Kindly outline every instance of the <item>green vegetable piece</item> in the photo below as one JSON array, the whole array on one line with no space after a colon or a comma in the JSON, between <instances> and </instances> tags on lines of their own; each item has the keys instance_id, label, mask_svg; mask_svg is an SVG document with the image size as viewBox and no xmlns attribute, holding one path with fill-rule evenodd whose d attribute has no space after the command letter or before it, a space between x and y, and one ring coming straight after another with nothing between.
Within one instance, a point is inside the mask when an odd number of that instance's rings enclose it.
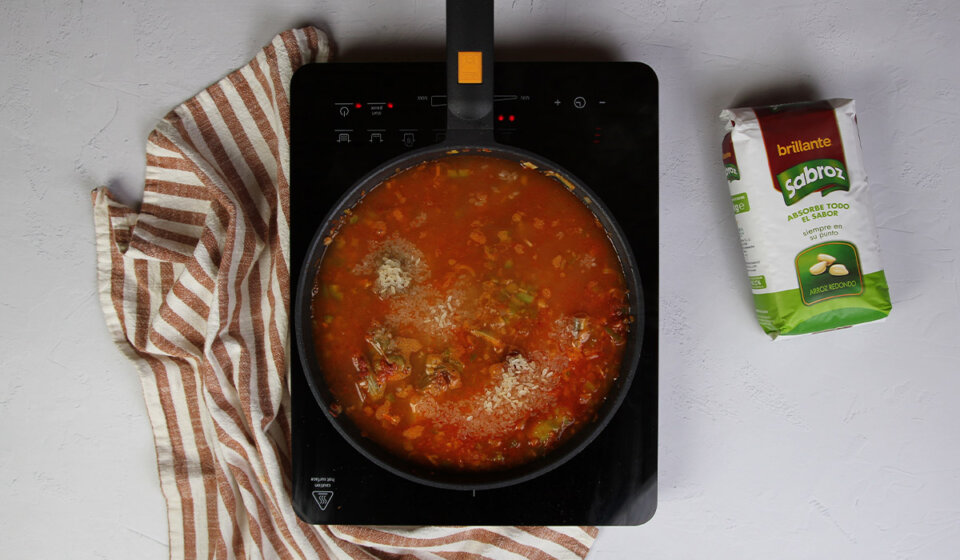
<instances>
[{"instance_id":1,"label":"green vegetable piece","mask_svg":"<svg viewBox=\"0 0 960 560\"><path fill-rule=\"evenodd\" d=\"M555 419L547 419L549 420L544 420L538 423L530 430L529 435L542 443L546 443L551 437L557 428L557 425Z\"/></svg>"},{"instance_id":2,"label":"green vegetable piece","mask_svg":"<svg viewBox=\"0 0 960 560\"><path fill-rule=\"evenodd\" d=\"M546 443L552 438L559 435L568 427L573 424L573 420L563 412L559 412L554 417L542 421L537 424L529 431L529 435L537 439L542 443Z\"/></svg>"},{"instance_id":3,"label":"green vegetable piece","mask_svg":"<svg viewBox=\"0 0 960 560\"><path fill-rule=\"evenodd\" d=\"M344 296L339 286L335 284L331 284L329 285L325 285L325 290L328 295L335 300L342 301Z\"/></svg>"},{"instance_id":4,"label":"green vegetable piece","mask_svg":"<svg viewBox=\"0 0 960 560\"><path fill-rule=\"evenodd\" d=\"M526 304L530 304L534 302L534 296L527 293L523 291L518 291L515 297Z\"/></svg>"},{"instance_id":5,"label":"green vegetable piece","mask_svg":"<svg viewBox=\"0 0 960 560\"><path fill-rule=\"evenodd\" d=\"M389 333L384 329L377 328L366 335L365 340L376 353L389 361L388 351L392 349L392 341Z\"/></svg>"},{"instance_id":6,"label":"green vegetable piece","mask_svg":"<svg viewBox=\"0 0 960 560\"><path fill-rule=\"evenodd\" d=\"M366 389L367 392L374 401L380 400L384 394L384 388L378 383L376 377L370 372L365 378L367 384Z\"/></svg>"},{"instance_id":7,"label":"green vegetable piece","mask_svg":"<svg viewBox=\"0 0 960 560\"><path fill-rule=\"evenodd\" d=\"M604 327L604 331L608 334L611 339L616 345L620 345L624 343L624 338L620 335L608 327Z\"/></svg>"}]
</instances>

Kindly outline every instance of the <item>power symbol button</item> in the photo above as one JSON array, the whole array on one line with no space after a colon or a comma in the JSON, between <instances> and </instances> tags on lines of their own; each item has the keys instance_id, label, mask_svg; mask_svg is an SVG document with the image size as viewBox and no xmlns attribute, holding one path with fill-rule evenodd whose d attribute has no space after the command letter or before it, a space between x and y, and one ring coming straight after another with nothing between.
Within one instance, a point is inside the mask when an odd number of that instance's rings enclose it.
<instances>
[{"instance_id":1,"label":"power symbol button","mask_svg":"<svg viewBox=\"0 0 960 560\"><path fill-rule=\"evenodd\" d=\"M587 103L584 97L580 96L577 96L573 101L574 107L581 109L585 107Z\"/></svg>"}]
</instances>

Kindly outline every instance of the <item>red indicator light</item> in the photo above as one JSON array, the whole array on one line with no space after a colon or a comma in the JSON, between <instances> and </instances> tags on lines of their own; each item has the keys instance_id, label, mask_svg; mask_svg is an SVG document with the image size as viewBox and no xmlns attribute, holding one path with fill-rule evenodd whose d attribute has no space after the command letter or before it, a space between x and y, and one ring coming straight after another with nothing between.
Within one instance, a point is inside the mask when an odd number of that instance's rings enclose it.
<instances>
[{"instance_id":1,"label":"red indicator light","mask_svg":"<svg viewBox=\"0 0 960 560\"><path fill-rule=\"evenodd\" d=\"M502 115L498 115L497 119L498 121L502 121L504 120L504 116Z\"/></svg>"},{"instance_id":2,"label":"red indicator light","mask_svg":"<svg viewBox=\"0 0 960 560\"><path fill-rule=\"evenodd\" d=\"M358 102L359 103L355 103L355 108L358 109L362 108L362 104Z\"/></svg>"},{"instance_id":3,"label":"red indicator light","mask_svg":"<svg viewBox=\"0 0 960 560\"><path fill-rule=\"evenodd\" d=\"M388 103L387 104L387 108L392 109L394 106L392 102Z\"/></svg>"},{"instance_id":4,"label":"red indicator light","mask_svg":"<svg viewBox=\"0 0 960 560\"><path fill-rule=\"evenodd\" d=\"M508 120L511 122L515 121L515 116L513 115L509 115Z\"/></svg>"}]
</instances>

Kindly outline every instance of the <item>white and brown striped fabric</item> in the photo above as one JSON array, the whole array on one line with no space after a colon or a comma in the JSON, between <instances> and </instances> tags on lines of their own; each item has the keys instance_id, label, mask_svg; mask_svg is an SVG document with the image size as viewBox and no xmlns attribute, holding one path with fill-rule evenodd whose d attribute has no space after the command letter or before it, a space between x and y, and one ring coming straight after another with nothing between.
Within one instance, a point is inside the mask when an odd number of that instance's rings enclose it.
<instances>
[{"instance_id":1,"label":"white and brown striped fabric","mask_svg":"<svg viewBox=\"0 0 960 560\"><path fill-rule=\"evenodd\" d=\"M594 527L443 527L402 528L307 525L296 517L290 499L290 414L288 385L289 307L289 134L288 87L293 72L303 64L327 59L329 51L325 35L310 27L281 33L250 62L170 112L148 138L145 193L139 212L116 202L105 188L93 192L100 298L109 328L123 352L137 364L155 440L161 488L167 502L171 558L504 558L568 559L585 557L598 532Z\"/></svg>"}]
</instances>

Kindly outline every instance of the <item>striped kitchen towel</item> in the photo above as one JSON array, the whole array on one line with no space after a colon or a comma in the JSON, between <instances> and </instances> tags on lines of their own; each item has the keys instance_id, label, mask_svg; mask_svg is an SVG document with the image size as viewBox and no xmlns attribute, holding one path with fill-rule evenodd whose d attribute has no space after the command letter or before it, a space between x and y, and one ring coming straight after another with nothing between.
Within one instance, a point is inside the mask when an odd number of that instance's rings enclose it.
<instances>
[{"instance_id":1,"label":"striped kitchen towel","mask_svg":"<svg viewBox=\"0 0 960 560\"><path fill-rule=\"evenodd\" d=\"M148 137L145 193L139 212L119 203L103 187L92 193L97 243L99 292L108 327L123 352L138 366L147 410L153 428L161 489L167 502L171 558L507 558L572 559L585 557L598 532L594 527L386 527L312 526L297 519L290 499L290 398L288 386L289 310L289 81L298 66L328 59L330 46L322 32L310 27L282 32L250 62L171 111Z\"/></svg>"}]
</instances>

